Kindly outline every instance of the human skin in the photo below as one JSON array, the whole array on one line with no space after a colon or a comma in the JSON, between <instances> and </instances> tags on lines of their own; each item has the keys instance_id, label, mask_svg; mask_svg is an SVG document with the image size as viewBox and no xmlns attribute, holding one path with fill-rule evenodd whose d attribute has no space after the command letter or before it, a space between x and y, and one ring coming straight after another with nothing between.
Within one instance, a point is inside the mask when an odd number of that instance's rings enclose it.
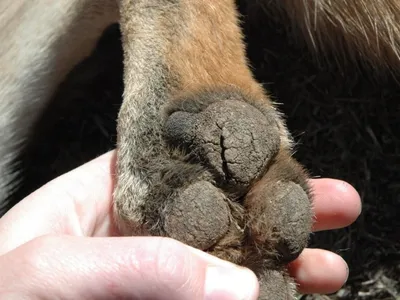
<instances>
[{"instance_id":1,"label":"human skin","mask_svg":"<svg viewBox=\"0 0 400 300\"><path fill-rule=\"evenodd\" d=\"M0 294L0 298L13 299L119 299L123 298L146 299L257 299L258 287L255 275L250 271L221 260L171 239L156 237L120 237L112 219L112 196L114 181L115 152L112 151L52 181L27 197L0 219ZM349 226L361 213L361 201L356 191L347 183L332 179L316 179L311 182L315 194L314 207L316 218L313 231L327 230ZM297 260L288 267L302 293L330 293L339 289L346 281L348 274L347 265L341 257L329 251L317 249L305 249Z\"/></svg>"}]
</instances>

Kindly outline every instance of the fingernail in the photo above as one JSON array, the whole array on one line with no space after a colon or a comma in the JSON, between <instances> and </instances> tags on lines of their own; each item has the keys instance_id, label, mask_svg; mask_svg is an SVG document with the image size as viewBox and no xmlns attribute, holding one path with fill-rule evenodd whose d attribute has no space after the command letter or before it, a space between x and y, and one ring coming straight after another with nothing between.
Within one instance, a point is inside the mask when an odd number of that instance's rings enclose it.
<instances>
[{"instance_id":1,"label":"fingernail","mask_svg":"<svg viewBox=\"0 0 400 300\"><path fill-rule=\"evenodd\" d=\"M209 266L206 273L205 290L205 300L256 300L258 296L258 280L254 273L247 269L238 267L227 267Z\"/></svg>"}]
</instances>

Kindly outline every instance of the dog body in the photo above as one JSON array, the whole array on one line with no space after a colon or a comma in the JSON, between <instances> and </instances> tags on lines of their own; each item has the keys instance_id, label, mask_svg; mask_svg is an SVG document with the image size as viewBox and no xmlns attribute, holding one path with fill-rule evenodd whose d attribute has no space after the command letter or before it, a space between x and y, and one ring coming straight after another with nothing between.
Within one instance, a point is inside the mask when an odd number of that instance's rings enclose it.
<instances>
[{"instance_id":1,"label":"dog body","mask_svg":"<svg viewBox=\"0 0 400 300\"><path fill-rule=\"evenodd\" d=\"M0 55L1 70L0 75L0 90L1 131L0 138L2 142L0 149L0 175L2 179L0 185L0 212L4 207L4 203L17 186L18 182L18 167L15 160L25 144L32 128L51 98L57 87L71 69L84 58L90 54L105 27L118 20L118 7L116 1L96 1L96 4L89 4L90 1L52 1L40 0L38 1L2 1L0 5L0 22L1 26L0 37L1 42Z\"/></svg>"}]
</instances>

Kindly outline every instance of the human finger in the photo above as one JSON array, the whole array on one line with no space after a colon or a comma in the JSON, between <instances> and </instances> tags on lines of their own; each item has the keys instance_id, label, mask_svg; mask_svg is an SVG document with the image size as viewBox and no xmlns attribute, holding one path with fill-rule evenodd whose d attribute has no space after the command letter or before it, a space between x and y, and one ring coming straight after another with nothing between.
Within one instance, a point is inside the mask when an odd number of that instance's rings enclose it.
<instances>
[{"instance_id":1,"label":"human finger","mask_svg":"<svg viewBox=\"0 0 400 300\"><path fill-rule=\"evenodd\" d=\"M313 208L315 215L315 222L313 227L313 231L319 231L336 229L345 227L353 223L357 219L361 212L361 200L359 195L355 189L348 183L340 180L324 178L322 179L317 179L311 180L311 186L314 196Z\"/></svg>"},{"instance_id":2,"label":"human finger","mask_svg":"<svg viewBox=\"0 0 400 300\"><path fill-rule=\"evenodd\" d=\"M55 237L49 236L36 239L0 257L2 268L8 273L0 272L0 289L8 293L1 298L9 299L26 297L30 299L164 299L183 300L222 299L258 299L258 285L256 276L250 271L205 254L198 255L187 246L172 239L140 237L132 238L92 238L65 236Z\"/></svg>"},{"instance_id":3,"label":"human finger","mask_svg":"<svg viewBox=\"0 0 400 300\"><path fill-rule=\"evenodd\" d=\"M307 294L319 293L322 294L327 294L335 292L343 286L347 280L349 270L346 262L338 255L326 250L316 249L305 249L299 257L288 266L291 274L295 279L298 285L299 292Z\"/></svg>"},{"instance_id":4,"label":"human finger","mask_svg":"<svg viewBox=\"0 0 400 300\"><path fill-rule=\"evenodd\" d=\"M116 230L112 218L111 210L112 204L113 178L115 162L115 151L111 151L53 180L28 196L14 207L0 219L0 235L4 242L0 243L0 254L7 252L39 236L51 234L65 234L81 236L103 236L116 235Z\"/></svg>"}]
</instances>

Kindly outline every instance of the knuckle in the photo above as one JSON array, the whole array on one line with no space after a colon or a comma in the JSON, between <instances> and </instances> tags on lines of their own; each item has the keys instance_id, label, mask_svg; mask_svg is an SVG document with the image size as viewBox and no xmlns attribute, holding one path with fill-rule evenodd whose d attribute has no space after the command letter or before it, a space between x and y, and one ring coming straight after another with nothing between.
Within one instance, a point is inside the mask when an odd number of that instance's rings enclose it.
<instances>
[{"instance_id":1,"label":"knuckle","mask_svg":"<svg viewBox=\"0 0 400 300\"><path fill-rule=\"evenodd\" d=\"M10 278L18 278L18 280L13 282L10 287L17 285L21 286L22 285L26 288L35 282L41 284L46 281L45 274L48 274L51 263L49 260L53 256L52 253L56 247L58 238L47 236L43 236L34 239L28 242L6 254L6 259L8 259L8 265L11 266L9 274Z\"/></svg>"},{"instance_id":2,"label":"knuckle","mask_svg":"<svg viewBox=\"0 0 400 300\"><path fill-rule=\"evenodd\" d=\"M31 268L36 269L43 267L44 260L52 255L49 255L56 249L59 244L59 238L51 235L45 235L47 236L42 236L34 239L23 246L28 250L25 251L24 260Z\"/></svg>"}]
</instances>

